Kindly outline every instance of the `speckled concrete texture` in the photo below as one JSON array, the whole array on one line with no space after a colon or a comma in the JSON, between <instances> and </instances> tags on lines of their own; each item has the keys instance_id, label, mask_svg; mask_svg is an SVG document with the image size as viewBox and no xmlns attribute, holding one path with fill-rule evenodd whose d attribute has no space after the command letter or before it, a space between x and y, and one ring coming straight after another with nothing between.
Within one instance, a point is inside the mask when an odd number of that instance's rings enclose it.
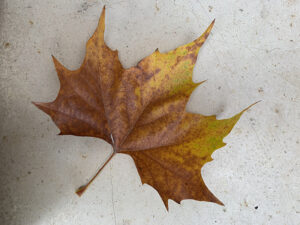
<instances>
[{"instance_id":1,"label":"speckled concrete texture","mask_svg":"<svg viewBox=\"0 0 300 225\"><path fill-rule=\"evenodd\" d=\"M300 220L300 17L300 0L256 0L248 1L225 0L127 0L46 0L42 1L26 0L1 0L0 5L0 127L0 225L80 225L195 225L206 224L257 225L298 225ZM30 101L52 101L59 90L59 82L51 58L51 53L70 69L78 69L85 53L85 43L93 32L104 4L107 8L107 26L105 37L107 44L114 49L118 49L122 64L128 69L157 48L164 52L191 41L200 35L215 17L216 23L211 35L205 45L200 51L194 74L194 81L208 80L194 92L188 105L188 110L208 115L217 114L219 118L228 118L257 100L263 101L244 114L230 135L225 138L227 145L213 154L213 161L205 165L202 171L205 182L212 192L224 203L224 207L215 204L184 199L180 205L170 200L168 213L157 193L152 187L141 183L132 159L119 153L106 167L84 195L80 198L74 193L75 189L86 182L106 160L112 150L108 144L98 139L69 136L57 136L58 130L48 116L33 106Z\"/></svg>"}]
</instances>

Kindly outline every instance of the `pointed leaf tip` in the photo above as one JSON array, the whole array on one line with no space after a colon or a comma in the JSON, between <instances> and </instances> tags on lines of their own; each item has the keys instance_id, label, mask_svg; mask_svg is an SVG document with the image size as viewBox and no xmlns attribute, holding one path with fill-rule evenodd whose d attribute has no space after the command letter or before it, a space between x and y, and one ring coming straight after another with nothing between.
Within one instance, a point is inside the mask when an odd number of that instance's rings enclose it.
<instances>
[{"instance_id":1,"label":"pointed leaf tip","mask_svg":"<svg viewBox=\"0 0 300 225\"><path fill-rule=\"evenodd\" d=\"M199 48L198 49L202 46L207 39L210 34L211 31L214 25L215 21L214 19L211 23L202 34L199 38L195 39L193 42L197 44Z\"/></svg>"},{"instance_id":2,"label":"pointed leaf tip","mask_svg":"<svg viewBox=\"0 0 300 225\"><path fill-rule=\"evenodd\" d=\"M100 43L104 41L105 22L105 8L106 10L105 4L102 9L102 10L98 23L97 27L95 31L88 42L87 41L87 46L89 46L89 44L100 42Z\"/></svg>"},{"instance_id":3,"label":"pointed leaf tip","mask_svg":"<svg viewBox=\"0 0 300 225\"><path fill-rule=\"evenodd\" d=\"M208 79L201 81L196 84L200 84L199 85L204 83L208 81Z\"/></svg>"},{"instance_id":4,"label":"pointed leaf tip","mask_svg":"<svg viewBox=\"0 0 300 225\"><path fill-rule=\"evenodd\" d=\"M52 57L52 58L57 74L60 81L61 82L62 82L64 73L67 73L65 72L70 71L62 65L57 59L55 56L51 55Z\"/></svg>"},{"instance_id":5,"label":"pointed leaf tip","mask_svg":"<svg viewBox=\"0 0 300 225\"><path fill-rule=\"evenodd\" d=\"M100 30L104 32L105 24L105 12L106 10L105 5L102 10L101 15L99 21L98 28L99 26Z\"/></svg>"},{"instance_id":6,"label":"pointed leaf tip","mask_svg":"<svg viewBox=\"0 0 300 225\"><path fill-rule=\"evenodd\" d=\"M39 108L38 104L40 103L32 101L31 102L32 104L38 108Z\"/></svg>"},{"instance_id":7,"label":"pointed leaf tip","mask_svg":"<svg viewBox=\"0 0 300 225\"><path fill-rule=\"evenodd\" d=\"M60 64L54 55L51 55L53 62L55 65L58 63Z\"/></svg>"},{"instance_id":8,"label":"pointed leaf tip","mask_svg":"<svg viewBox=\"0 0 300 225\"><path fill-rule=\"evenodd\" d=\"M42 102L36 102L32 101L31 103L37 107L37 108L42 109L40 108L44 105L43 104Z\"/></svg>"},{"instance_id":9,"label":"pointed leaf tip","mask_svg":"<svg viewBox=\"0 0 300 225\"><path fill-rule=\"evenodd\" d=\"M241 114L248 110L249 109L253 106L262 101L263 100L260 100L252 104L243 110L242 110Z\"/></svg>"},{"instance_id":10,"label":"pointed leaf tip","mask_svg":"<svg viewBox=\"0 0 300 225\"><path fill-rule=\"evenodd\" d=\"M49 107L49 103L39 102L32 102L32 104L33 104L39 109L49 115L50 115L49 112L50 114Z\"/></svg>"},{"instance_id":11,"label":"pointed leaf tip","mask_svg":"<svg viewBox=\"0 0 300 225\"><path fill-rule=\"evenodd\" d=\"M208 37L214 25L215 21L215 18L208 27L204 33L205 33L205 39Z\"/></svg>"},{"instance_id":12,"label":"pointed leaf tip","mask_svg":"<svg viewBox=\"0 0 300 225\"><path fill-rule=\"evenodd\" d=\"M104 16L105 16L105 14L106 6L104 5L102 9L101 15L100 18Z\"/></svg>"},{"instance_id":13,"label":"pointed leaf tip","mask_svg":"<svg viewBox=\"0 0 300 225\"><path fill-rule=\"evenodd\" d=\"M62 65L54 55L51 55L53 62L55 66L55 67L59 66L63 66Z\"/></svg>"}]
</instances>

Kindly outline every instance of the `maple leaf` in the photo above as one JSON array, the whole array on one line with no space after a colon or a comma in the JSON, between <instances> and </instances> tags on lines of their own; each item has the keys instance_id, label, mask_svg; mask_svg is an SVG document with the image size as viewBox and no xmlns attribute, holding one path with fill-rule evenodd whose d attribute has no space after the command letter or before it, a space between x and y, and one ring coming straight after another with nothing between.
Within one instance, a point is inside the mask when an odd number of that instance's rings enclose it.
<instances>
[{"instance_id":1,"label":"maple leaf","mask_svg":"<svg viewBox=\"0 0 300 225\"><path fill-rule=\"evenodd\" d=\"M49 115L61 131L61 135L91 136L103 139L113 146L113 153L89 183L78 189L76 194L81 195L110 160L117 153L128 154L133 158L142 182L150 185L157 190L167 209L169 198L178 203L184 199L192 199L222 204L207 188L201 175L201 169L204 164L212 160L211 155L215 150L225 145L222 140L231 130L246 109L230 119L217 120L215 116L208 116L187 112L185 108L189 98L194 89L200 84L192 82L192 74L199 50L207 38L213 26L214 21L199 38L188 44L179 47L167 53L160 53L157 49L154 53L140 61L137 66L124 70L118 58L118 52L110 49L104 42L105 18L105 7L103 9L97 29L87 43L85 58L80 68L74 71L68 70L53 57L54 62L61 85L57 98L51 103L33 103L40 109Z\"/></svg>"}]
</instances>

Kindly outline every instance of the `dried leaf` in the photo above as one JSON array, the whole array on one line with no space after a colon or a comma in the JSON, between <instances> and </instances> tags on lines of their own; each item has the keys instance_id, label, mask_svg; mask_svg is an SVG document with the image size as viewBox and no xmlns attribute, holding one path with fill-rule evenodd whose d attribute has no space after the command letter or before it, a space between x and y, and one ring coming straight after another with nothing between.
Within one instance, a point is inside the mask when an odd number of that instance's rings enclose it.
<instances>
[{"instance_id":1,"label":"dried leaf","mask_svg":"<svg viewBox=\"0 0 300 225\"><path fill-rule=\"evenodd\" d=\"M120 63L117 52L110 49L104 42L105 16L105 9L104 7L97 29L86 45L86 54L83 64L78 70L72 71L68 70L53 57L54 62L60 81L61 86L57 98L51 103L33 103L39 108L49 115L61 131L62 135L73 134L71 135L97 137L103 139L112 145L114 151L110 158L98 172L103 168L116 153L124 153L130 155L134 160L143 184L147 183L157 190L168 209L168 198L178 202L184 199L191 199L214 202L222 204L207 188L201 176L201 169L204 164L212 160L211 155L215 150L225 145L222 140L229 133L244 111L229 119L217 120L215 116L207 116L186 112L185 107L192 92L199 84L192 82L192 74L199 50L207 38L213 26L214 21L200 37L192 42L167 53L161 53L157 50L152 54L142 60L134 67L125 70ZM80 196L95 177L88 184L76 191Z\"/></svg>"}]
</instances>

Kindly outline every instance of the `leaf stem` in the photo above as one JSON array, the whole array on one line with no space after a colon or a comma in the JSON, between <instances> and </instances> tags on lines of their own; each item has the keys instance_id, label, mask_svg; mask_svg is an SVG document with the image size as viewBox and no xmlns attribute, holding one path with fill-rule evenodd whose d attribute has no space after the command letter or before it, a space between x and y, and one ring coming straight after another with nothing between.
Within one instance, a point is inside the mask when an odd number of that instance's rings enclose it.
<instances>
[{"instance_id":1,"label":"leaf stem","mask_svg":"<svg viewBox=\"0 0 300 225\"><path fill-rule=\"evenodd\" d=\"M116 153L114 150L113 152L108 159L103 165L97 172L91 180L86 184L80 187L76 190L76 194L80 197L85 191L94 180L99 174L102 170L108 163L113 157Z\"/></svg>"}]
</instances>

